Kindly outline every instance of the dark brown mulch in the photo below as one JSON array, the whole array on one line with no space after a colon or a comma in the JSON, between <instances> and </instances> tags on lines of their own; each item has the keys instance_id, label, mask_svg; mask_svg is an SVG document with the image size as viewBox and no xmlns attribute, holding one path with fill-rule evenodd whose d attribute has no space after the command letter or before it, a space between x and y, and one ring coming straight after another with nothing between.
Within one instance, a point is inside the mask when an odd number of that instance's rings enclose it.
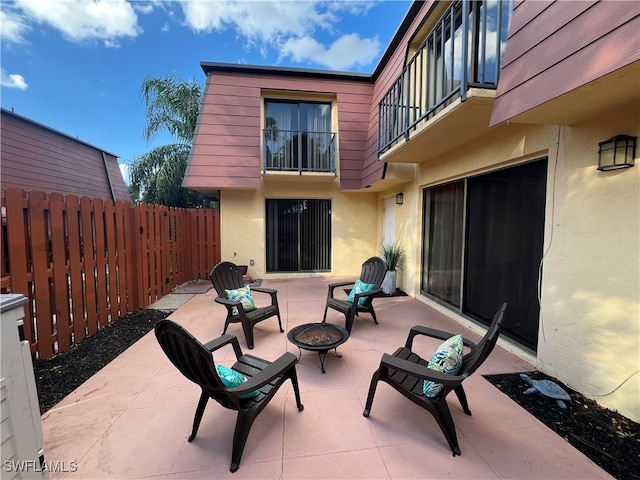
<instances>
[{"instance_id":1,"label":"dark brown mulch","mask_svg":"<svg viewBox=\"0 0 640 480\"><path fill-rule=\"evenodd\" d=\"M89 337L85 338L67 352L46 360L39 360L34 362L34 370L41 414L43 414L132 345L153 328L162 319L167 317L171 312L155 310L141 310L130 314L120 319Z\"/></svg>"},{"instance_id":2,"label":"dark brown mulch","mask_svg":"<svg viewBox=\"0 0 640 480\"><path fill-rule=\"evenodd\" d=\"M395 292L390 294L387 294L383 292L377 295L380 297L388 297L403 296L407 296L407 294L402 290L398 288L397 288Z\"/></svg>"},{"instance_id":3,"label":"dark brown mulch","mask_svg":"<svg viewBox=\"0 0 640 480\"><path fill-rule=\"evenodd\" d=\"M555 379L538 372L526 372L531 378L552 380L568 392L572 400L566 403L566 410L561 409L554 401L537 395L525 395L524 391L530 387L518 374L484 375L486 379L567 441L573 446L614 477L621 480L640 480L640 424L633 421L615 412L600 406L595 402L574 391Z\"/></svg>"}]
</instances>

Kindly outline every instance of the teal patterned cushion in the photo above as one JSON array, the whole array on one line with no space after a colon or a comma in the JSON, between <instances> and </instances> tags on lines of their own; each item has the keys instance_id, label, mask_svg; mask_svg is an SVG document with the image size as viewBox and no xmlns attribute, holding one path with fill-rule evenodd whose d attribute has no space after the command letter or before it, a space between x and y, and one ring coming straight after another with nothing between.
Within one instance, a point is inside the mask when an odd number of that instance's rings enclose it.
<instances>
[{"instance_id":1,"label":"teal patterned cushion","mask_svg":"<svg viewBox=\"0 0 640 480\"><path fill-rule=\"evenodd\" d=\"M237 387L243 384L247 381L246 377L242 374L234 370L229 368L222 365L216 365L216 369L219 376L223 384L228 387ZM259 389L239 396L241 398L251 398L256 396L260 393Z\"/></svg>"},{"instance_id":2,"label":"teal patterned cushion","mask_svg":"<svg viewBox=\"0 0 640 480\"><path fill-rule=\"evenodd\" d=\"M247 286L234 290L225 290L228 299L235 301L240 301L245 311L255 310L256 306L254 301L251 295L249 286ZM232 316L238 316L239 314L237 307L232 307Z\"/></svg>"},{"instance_id":3,"label":"teal patterned cushion","mask_svg":"<svg viewBox=\"0 0 640 480\"><path fill-rule=\"evenodd\" d=\"M351 303L354 301L356 294L360 293L364 293L371 292L375 288L375 284L369 284L365 283L358 279L355 281L354 288L350 292L346 300ZM359 298L358 302L358 306L362 306L366 300L366 296L362 298Z\"/></svg>"},{"instance_id":4,"label":"teal patterned cushion","mask_svg":"<svg viewBox=\"0 0 640 480\"><path fill-rule=\"evenodd\" d=\"M454 375L458 373L462 365L463 353L463 337L460 335L455 335L442 343L433 355L428 364L429 368L436 371ZM435 397L444 389L442 384L433 382L425 379L423 386L423 393L428 397Z\"/></svg>"}]
</instances>

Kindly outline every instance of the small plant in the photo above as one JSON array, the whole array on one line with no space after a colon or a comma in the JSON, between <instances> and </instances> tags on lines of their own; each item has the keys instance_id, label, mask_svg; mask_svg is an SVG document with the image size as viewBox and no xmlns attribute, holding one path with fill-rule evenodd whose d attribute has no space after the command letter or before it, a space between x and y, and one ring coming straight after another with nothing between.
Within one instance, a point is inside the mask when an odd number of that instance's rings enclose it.
<instances>
[{"instance_id":1,"label":"small plant","mask_svg":"<svg viewBox=\"0 0 640 480\"><path fill-rule=\"evenodd\" d=\"M387 244L382 244L382 256L385 261L387 265L388 270L396 270L400 264L402 260L404 255L404 251L403 247L399 244L395 243L391 243Z\"/></svg>"}]
</instances>

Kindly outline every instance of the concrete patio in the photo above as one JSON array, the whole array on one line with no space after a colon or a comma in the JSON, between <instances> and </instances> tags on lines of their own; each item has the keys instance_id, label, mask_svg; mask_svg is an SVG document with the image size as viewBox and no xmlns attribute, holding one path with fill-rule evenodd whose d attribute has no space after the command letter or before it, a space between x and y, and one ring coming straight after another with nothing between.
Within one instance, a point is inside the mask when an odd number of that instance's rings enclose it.
<instances>
[{"instance_id":1,"label":"concrete patio","mask_svg":"<svg viewBox=\"0 0 640 480\"><path fill-rule=\"evenodd\" d=\"M454 394L449 399L463 455L454 458L434 418L383 383L379 385L369 419L362 415L371 376L378 366L382 353L390 353L403 344L410 326L421 324L466 335L475 340L482 336L464 328L444 314L410 297L379 298L374 302L380 324L376 326L366 313L356 320L350 339L338 349L342 359L329 352L326 358L326 374L321 374L318 354L303 350L297 369L304 411L298 413L290 382L283 387L254 423L237 473L229 473L235 413L212 401L207 406L196 440L187 443L200 391L168 362L151 332L43 416L46 461L68 466L75 461L73 472L52 472L49 478L110 479L148 478L169 479L249 478L264 479L394 479L413 478L436 479L582 479L613 478L483 378L481 374L529 371L535 368L498 345L481 369L464 383L473 416L464 415ZM343 279L322 277L262 281L262 286L277 289L284 331L301 324L322 320L328 283ZM183 304L169 317L186 328L203 343L221 335L225 313L224 308L214 303L214 290L167 300ZM255 327L255 355L272 361L287 350L299 354L272 318ZM240 324L233 324L227 333L236 334L244 351L248 352ZM418 346L425 357L436 348L440 341L423 341ZM233 355L230 349L215 360L230 367ZM331 310L327 321L344 325L344 318Z\"/></svg>"}]
</instances>

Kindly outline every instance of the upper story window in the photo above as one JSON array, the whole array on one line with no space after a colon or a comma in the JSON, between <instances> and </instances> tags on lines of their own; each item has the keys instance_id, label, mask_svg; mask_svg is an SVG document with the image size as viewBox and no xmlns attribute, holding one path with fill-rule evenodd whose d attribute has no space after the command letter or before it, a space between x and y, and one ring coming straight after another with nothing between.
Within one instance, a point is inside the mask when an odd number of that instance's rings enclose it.
<instances>
[{"instance_id":1,"label":"upper story window","mask_svg":"<svg viewBox=\"0 0 640 480\"><path fill-rule=\"evenodd\" d=\"M264 171L330 172L335 172L335 152L336 148L335 133L331 131L331 114L332 106L330 102L313 102L274 100L266 99L265 104L265 119L263 135L264 155Z\"/></svg>"}]
</instances>

